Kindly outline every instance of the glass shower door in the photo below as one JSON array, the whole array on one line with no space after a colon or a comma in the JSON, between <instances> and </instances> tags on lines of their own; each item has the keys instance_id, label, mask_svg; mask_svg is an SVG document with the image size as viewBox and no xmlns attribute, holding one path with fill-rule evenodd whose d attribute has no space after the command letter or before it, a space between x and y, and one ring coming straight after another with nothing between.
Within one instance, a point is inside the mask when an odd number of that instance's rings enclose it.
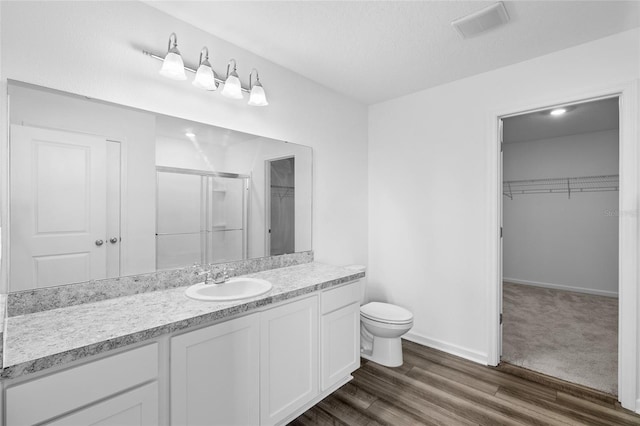
<instances>
[{"instance_id":1,"label":"glass shower door","mask_svg":"<svg viewBox=\"0 0 640 426\"><path fill-rule=\"evenodd\" d=\"M226 262L247 259L248 195L249 177L244 175L162 167L157 167L157 220L156 243L156 262L158 270L177 268L197 263L201 264Z\"/></svg>"}]
</instances>

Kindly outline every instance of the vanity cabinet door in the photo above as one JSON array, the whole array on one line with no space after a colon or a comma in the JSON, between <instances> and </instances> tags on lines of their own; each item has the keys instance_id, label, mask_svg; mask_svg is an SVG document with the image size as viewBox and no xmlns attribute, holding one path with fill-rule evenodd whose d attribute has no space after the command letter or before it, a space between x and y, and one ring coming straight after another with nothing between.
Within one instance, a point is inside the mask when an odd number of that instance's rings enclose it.
<instances>
[{"instance_id":1,"label":"vanity cabinet door","mask_svg":"<svg viewBox=\"0 0 640 426\"><path fill-rule=\"evenodd\" d=\"M156 388L142 392L127 392L134 388L143 389L140 385L154 381L158 378L159 364L159 350L157 342L142 347L125 351L42 377L15 384L9 382L5 393L6 425L26 425L41 424L54 419L74 412L83 413L98 422L102 419L107 419L121 411L139 405L141 423L135 421L131 424L153 424L157 423L158 408L158 393ZM80 421L68 421L67 423L84 424ZM113 401L106 405L101 402ZM120 424L130 424L122 420Z\"/></svg>"},{"instance_id":2,"label":"vanity cabinet door","mask_svg":"<svg viewBox=\"0 0 640 426\"><path fill-rule=\"evenodd\" d=\"M259 421L259 351L260 333L259 314L253 314L180 335L171 339L171 425L257 425Z\"/></svg>"},{"instance_id":3,"label":"vanity cabinet door","mask_svg":"<svg viewBox=\"0 0 640 426\"><path fill-rule=\"evenodd\" d=\"M46 423L47 426L68 426L81 425L104 426L112 425L127 426L153 426L158 425L158 386L156 381L141 387L124 393L101 402L52 422Z\"/></svg>"},{"instance_id":4,"label":"vanity cabinet door","mask_svg":"<svg viewBox=\"0 0 640 426\"><path fill-rule=\"evenodd\" d=\"M356 302L328 314L322 316L321 331L322 335L321 344L321 385L323 391L345 379L360 366L360 355L359 351L360 341L360 304Z\"/></svg>"},{"instance_id":5,"label":"vanity cabinet door","mask_svg":"<svg viewBox=\"0 0 640 426\"><path fill-rule=\"evenodd\" d=\"M260 370L261 404L261 425L269 425L278 423L315 398L319 394L318 385L318 302L317 295L261 312L261 366Z\"/></svg>"}]
</instances>

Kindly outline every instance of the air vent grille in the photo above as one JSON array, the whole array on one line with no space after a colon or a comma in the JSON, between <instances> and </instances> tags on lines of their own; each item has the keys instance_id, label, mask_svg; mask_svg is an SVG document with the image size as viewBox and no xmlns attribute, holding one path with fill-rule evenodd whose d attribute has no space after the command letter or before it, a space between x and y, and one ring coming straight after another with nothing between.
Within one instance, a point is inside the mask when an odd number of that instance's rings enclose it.
<instances>
[{"instance_id":1,"label":"air vent grille","mask_svg":"<svg viewBox=\"0 0 640 426\"><path fill-rule=\"evenodd\" d=\"M451 24L458 33L463 39L472 37L496 27L506 24L509 20L509 17L503 3L501 1L490 6L464 17L454 20Z\"/></svg>"}]
</instances>

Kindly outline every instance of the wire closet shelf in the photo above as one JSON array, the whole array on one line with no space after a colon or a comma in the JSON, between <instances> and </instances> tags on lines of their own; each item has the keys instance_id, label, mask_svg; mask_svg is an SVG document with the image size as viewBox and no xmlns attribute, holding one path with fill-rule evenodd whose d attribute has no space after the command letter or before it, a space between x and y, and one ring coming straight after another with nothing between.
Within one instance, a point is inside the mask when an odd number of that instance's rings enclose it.
<instances>
[{"instance_id":1,"label":"wire closet shelf","mask_svg":"<svg viewBox=\"0 0 640 426\"><path fill-rule=\"evenodd\" d=\"M599 176L567 177L563 178L552 178L521 180L512 180L503 182L503 195L513 200L514 195L538 194L553 193L566 193L570 199L572 193L591 192L619 191L619 175L601 175Z\"/></svg>"}]
</instances>

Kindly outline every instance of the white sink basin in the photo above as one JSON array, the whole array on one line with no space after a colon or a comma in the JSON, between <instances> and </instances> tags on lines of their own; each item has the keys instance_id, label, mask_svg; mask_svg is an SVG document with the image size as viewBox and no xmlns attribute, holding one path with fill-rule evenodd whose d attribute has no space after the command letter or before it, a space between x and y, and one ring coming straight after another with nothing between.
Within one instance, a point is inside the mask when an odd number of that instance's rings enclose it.
<instances>
[{"instance_id":1,"label":"white sink basin","mask_svg":"<svg viewBox=\"0 0 640 426\"><path fill-rule=\"evenodd\" d=\"M188 297L199 300L212 301L228 301L237 300L254 297L266 293L271 290L272 284L268 281L262 279L237 277L229 279L223 284L212 284L199 283L191 286L186 289L185 293Z\"/></svg>"}]
</instances>

